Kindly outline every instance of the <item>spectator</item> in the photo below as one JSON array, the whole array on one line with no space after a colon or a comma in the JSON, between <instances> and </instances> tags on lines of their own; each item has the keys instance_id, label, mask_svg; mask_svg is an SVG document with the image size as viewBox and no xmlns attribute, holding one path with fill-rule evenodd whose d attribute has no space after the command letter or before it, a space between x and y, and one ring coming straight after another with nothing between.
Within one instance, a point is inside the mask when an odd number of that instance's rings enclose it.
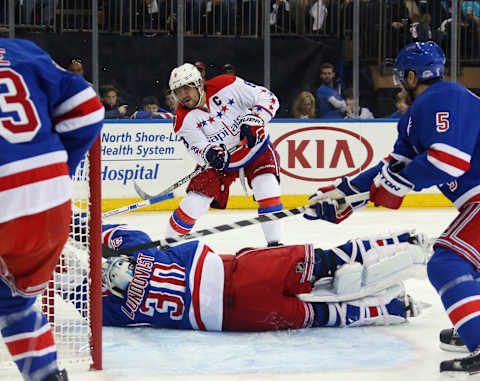
<instances>
[{"instance_id":1,"label":"spectator","mask_svg":"<svg viewBox=\"0 0 480 381\"><path fill-rule=\"evenodd\" d=\"M342 98L339 90L334 88L335 84L334 85L335 74L333 65L330 63L323 63L320 68L320 73L321 85L317 90L317 95L316 93L318 116L321 118L344 118L346 108L346 104L343 98Z\"/></svg>"},{"instance_id":2,"label":"spectator","mask_svg":"<svg viewBox=\"0 0 480 381\"><path fill-rule=\"evenodd\" d=\"M79 75L83 77L84 77L84 72L82 60L78 58L72 58L69 62L69 64L67 68L67 70L71 72Z\"/></svg>"},{"instance_id":3,"label":"spectator","mask_svg":"<svg viewBox=\"0 0 480 381\"><path fill-rule=\"evenodd\" d=\"M126 104L118 105L118 90L114 87L110 85L105 85L100 88L100 94L101 100L105 108L105 119L122 119L128 116L127 115L128 105Z\"/></svg>"},{"instance_id":4,"label":"spectator","mask_svg":"<svg viewBox=\"0 0 480 381\"><path fill-rule=\"evenodd\" d=\"M55 9L58 3L58 0L22 0L17 3L21 5L22 10L21 12L22 16L22 20L24 24L35 25L51 25L53 20L54 16Z\"/></svg>"},{"instance_id":5,"label":"spectator","mask_svg":"<svg viewBox=\"0 0 480 381\"><path fill-rule=\"evenodd\" d=\"M170 112L174 113L176 109L177 108L178 102L174 95L173 94L170 89L167 89L165 93L165 102Z\"/></svg>"},{"instance_id":6,"label":"spectator","mask_svg":"<svg viewBox=\"0 0 480 381\"><path fill-rule=\"evenodd\" d=\"M138 6L137 13L141 19L140 23L143 27L143 32L145 37L155 37L159 30L168 32L169 33L175 33L176 23L177 2L168 0L144 0L143 3L137 2ZM124 3L128 4L128 0Z\"/></svg>"},{"instance_id":7,"label":"spectator","mask_svg":"<svg viewBox=\"0 0 480 381\"><path fill-rule=\"evenodd\" d=\"M312 6L309 11L310 16L313 18L312 29L312 31L317 32L321 30L321 29L325 27L325 21L327 17L328 11L324 1L320 0L317 0Z\"/></svg>"},{"instance_id":8,"label":"spectator","mask_svg":"<svg viewBox=\"0 0 480 381\"><path fill-rule=\"evenodd\" d=\"M462 43L461 50L461 54L470 57L475 57L479 55L479 48L480 18L480 5L478 1L462 1L461 5L462 21L461 26L463 30L461 38L465 35L464 43Z\"/></svg>"},{"instance_id":9,"label":"spectator","mask_svg":"<svg viewBox=\"0 0 480 381\"><path fill-rule=\"evenodd\" d=\"M219 35L224 34L235 34L236 24L237 4L237 0L209 0L206 4L207 23L209 27L207 32Z\"/></svg>"},{"instance_id":10,"label":"spectator","mask_svg":"<svg viewBox=\"0 0 480 381\"><path fill-rule=\"evenodd\" d=\"M293 105L292 110L293 117L297 119L315 119L315 99L312 93L308 91L302 91L296 98Z\"/></svg>"},{"instance_id":11,"label":"spectator","mask_svg":"<svg viewBox=\"0 0 480 381\"><path fill-rule=\"evenodd\" d=\"M163 109L159 107L159 102L157 98L153 96L148 96L142 99L142 103L141 110L136 111L131 117L133 119L172 119L173 114L167 110Z\"/></svg>"},{"instance_id":12,"label":"spectator","mask_svg":"<svg viewBox=\"0 0 480 381\"><path fill-rule=\"evenodd\" d=\"M235 70L234 66L228 63L223 66L223 73L228 75L232 75L235 76Z\"/></svg>"},{"instance_id":13,"label":"spectator","mask_svg":"<svg viewBox=\"0 0 480 381\"><path fill-rule=\"evenodd\" d=\"M72 58L69 62L69 64L67 68L68 71L79 75L85 78L83 64L81 59L79 58ZM87 81L88 84L93 87L93 85L91 82Z\"/></svg>"},{"instance_id":14,"label":"spectator","mask_svg":"<svg viewBox=\"0 0 480 381\"><path fill-rule=\"evenodd\" d=\"M392 118L401 118L401 117L406 111L411 103L408 93L402 88L402 90L396 94L395 99L396 111L389 117Z\"/></svg>"},{"instance_id":15,"label":"spectator","mask_svg":"<svg viewBox=\"0 0 480 381\"><path fill-rule=\"evenodd\" d=\"M449 29L449 25L452 20L451 17L451 0L447 0L445 1L433 1L429 3L429 7L428 11L432 17L430 24L432 31L432 39L445 50L446 47L443 43Z\"/></svg>"},{"instance_id":16,"label":"spectator","mask_svg":"<svg viewBox=\"0 0 480 381\"><path fill-rule=\"evenodd\" d=\"M198 61L194 63L194 66L200 71L203 81L206 81L206 68L205 63L201 61Z\"/></svg>"},{"instance_id":17,"label":"spectator","mask_svg":"<svg viewBox=\"0 0 480 381\"><path fill-rule=\"evenodd\" d=\"M470 18L474 20L478 23L480 19L480 5L478 1L462 1L461 6L462 14L465 18L469 19Z\"/></svg>"},{"instance_id":18,"label":"spectator","mask_svg":"<svg viewBox=\"0 0 480 381\"><path fill-rule=\"evenodd\" d=\"M272 0L271 10L270 15L270 24L274 31L281 32L289 31L290 23L290 4L288 0Z\"/></svg>"},{"instance_id":19,"label":"spectator","mask_svg":"<svg viewBox=\"0 0 480 381\"><path fill-rule=\"evenodd\" d=\"M358 116L355 115L355 107L356 103L353 94L353 88L349 88L345 90L344 94L346 106L346 114L345 119L374 119L374 115L372 113L368 108L364 107L358 107Z\"/></svg>"},{"instance_id":20,"label":"spectator","mask_svg":"<svg viewBox=\"0 0 480 381\"><path fill-rule=\"evenodd\" d=\"M391 25L387 25L386 32L387 32L386 39L391 42L387 47L387 56L394 57L400 48L411 42L424 42L432 39L432 34L430 26L431 18L428 7L428 2L425 0L392 0L387 4L386 11L386 15L385 19Z\"/></svg>"}]
</instances>

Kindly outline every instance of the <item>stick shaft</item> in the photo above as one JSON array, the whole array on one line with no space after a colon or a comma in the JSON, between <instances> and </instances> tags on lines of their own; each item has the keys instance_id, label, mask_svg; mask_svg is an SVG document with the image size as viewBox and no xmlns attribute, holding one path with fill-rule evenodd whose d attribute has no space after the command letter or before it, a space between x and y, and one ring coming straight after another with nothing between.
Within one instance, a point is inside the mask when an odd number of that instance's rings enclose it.
<instances>
[{"instance_id":1,"label":"stick shaft","mask_svg":"<svg viewBox=\"0 0 480 381\"><path fill-rule=\"evenodd\" d=\"M132 253L137 251L149 249L155 247L161 247L202 237L241 228L264 222L274 221L288 217L303 214L309 206L304 206L276 212L269 213L249 219L242 220L228 224L218 225L212 228L200 230L195 232L174 237L171 237L130 247L115 251L112 250L113 254L111 255L118 255ZM365 192L363 193L347 196L342 200L349 203L367 200L369 196L369 192Z\"/></svg>"},{"instance_id":2,"label":"stick shaft","mask_svg":"<svg viewBox=\"0 0 480 381\"><path fill-rule=\"evenodd\" d=\"M134 181L134 186L137 193L140 197L146 200L148 199L152 199L165 194L173 191L187 182L200 173L212 167L208 165L204 166L196 169L191 173L186 176L170 186L161 192L155 195L151 195L142 190L138 184ZM245 146L247 141L248 140L244 139L233 147L227 150L230 154Z\"/></svg>"},{"instance_id":3,"label":"stick shaft","mask_svg":"<svg viewBox=\"0 0 480 381\"><path fill-rule=\"evenodd\" d=\"M108 211L102 214L102 218L106 218L111 216L129 212L138 209L157 203L170 199L174 197L173 193L169 193L167 194L163 194L150 199L141 201L136 203L124 206L120 208Z\"/></svg>"}]
</instances>

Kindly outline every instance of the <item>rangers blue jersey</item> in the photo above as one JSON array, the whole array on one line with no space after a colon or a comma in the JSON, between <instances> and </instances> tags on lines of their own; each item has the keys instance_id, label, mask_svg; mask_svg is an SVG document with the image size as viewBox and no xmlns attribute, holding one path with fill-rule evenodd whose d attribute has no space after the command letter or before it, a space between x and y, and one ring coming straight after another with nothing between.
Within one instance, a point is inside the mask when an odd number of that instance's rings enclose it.
<instances>
[{"instance_id":1,"label":"rangers blue jersey","mask_svg":"<svg viewBox=\"0 0 480 381\"><path fill-rule=\"evenodd\" d=\"M478 112L480 108L480 98L459 84L444 81L440 81L431 85L421 94L417 98L398 123L398 136L391 156L405 163L405 167L399 174L414 184L414 190L418 191L431 186L436 185L445 196L452 201L457 209L470 200L480 198L480 116ZM363 191L370 189L372 179L381 168L382 163L354 178L352 183Z\"/></svg>"},{"instance_id":2,"label":"rangers blue jersey","mask_svg":"<svg viewBox=\"0 0 480 381\"><path fill-rule=\"evenodd\" d=\"M167 328L215 330L219 332L222 328L224 270L222 260L207 246L194 240L165 250L154 248L135 253L135 268L132 280L124 297L121 298L104 289L103 302L103 325L110 326L148 325ZM152 241L146 233L134 229L126 225L103 225L103 243L111 248L118 249Z\"/></svg>"},{"instance_id":3,"label":"rangers blue jersey","mask_svg":"<svg viewBox=\"0 0 480 381\"><path fill-rule=\"evenodd\" d=\"M95 92L81 76L68 72L57 66L47 54L32 42L24 40L0 38L0 180L1 184L0 201L3 210L0 219L0 223L24 216L41 212L65 203L71 198L71 183L69 175L73 174L78 164L97 136L101 128L104 114L104 109Z\"/></svg>"}]
</instances>

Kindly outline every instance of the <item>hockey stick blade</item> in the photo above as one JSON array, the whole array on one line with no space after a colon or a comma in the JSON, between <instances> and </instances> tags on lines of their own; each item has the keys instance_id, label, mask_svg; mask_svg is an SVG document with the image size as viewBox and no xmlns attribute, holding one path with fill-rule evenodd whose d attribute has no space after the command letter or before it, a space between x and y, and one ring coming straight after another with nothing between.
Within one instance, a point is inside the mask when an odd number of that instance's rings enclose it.
<instances>
[{"instance_id":1,"label":"hockey stick blade","mask_svg":"<svg viewBox=\"0 0 480 381\"><path fill-rule=\"evenodd\" d=\"M212 167L208 165L204 166L196 169L191 173L186 176L170 186L163 191L155 195L151 195L141 189L139 185L134 181L134 188L136 192L141 198L145 200L152 199L173 191L187 182L200 173ZM244 148L247 142L246 138L241 140L238 144L231 148L227 150L231 154L239 149Z\"/></svg>"},{"instance_id":2,"label":"hockey stick blade","mask_svg":"<svg viewBox=\"0 0 480 381\"><path fill-rule=\"evenodd\" d=\"M157 203L171 199L175 196L172 192L167 194L162 194L147 200L145 200L132 204L124 206L120 208L108 211L102 214L102 218L107 218L111 216L129 212L138 209Z\"/></svg>"},{"instance_id":3,"label":"hockey stick blade","mask_svg":"<svg viewBox=\"0 0 480 381\"><path fill-rule=\"evenodd\" d=\"M151 195L142 190L138 184L134 180L134 188L137 193L142 199L146 200L150 200L164 195L168 193L173 191L189 181L194 177L205 170L209 167L204 167L200 167L196 169L192 172L186 176L170 186L161 192L155 195Z\"/></svg>"}]
</instances>

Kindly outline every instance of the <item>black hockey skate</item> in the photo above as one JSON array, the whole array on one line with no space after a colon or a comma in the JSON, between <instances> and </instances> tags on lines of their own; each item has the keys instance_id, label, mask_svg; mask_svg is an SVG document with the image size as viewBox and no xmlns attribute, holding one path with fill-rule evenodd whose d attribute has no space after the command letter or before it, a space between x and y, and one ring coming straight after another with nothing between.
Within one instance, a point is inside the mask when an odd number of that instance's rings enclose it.
<instances>
[{"instance_id":1,"label":"black hockey skate","mask_svg":"<svg viewBox=\"0 0 480 381\"><path fill-rule=\"evenodd\" d=\"M283 244L278 241L270 241L269 243L268 241L267 247L276 247L283 246Z\"/></svg>"},{"instance_id":2,"label":"black hockey skate","mask_svg":"<svg viewBox=\"0 0 480 381\"><path fill-rule=\"evenodd\" d=\"M480 352L477 351L466 357L457 359L442 361L440 364L440 372L463 372L468 373L471 375L475 374L480 373Z\"/></svg>"},{"instance_id":3,"label":"black hockey skate","mask_svg":"<svg viewBox=\"0 0 480 381\"><path fill-rule=\"evenodd\" d=\"M52 374L48 377L46 381L68 381L68 378L66 370L60 370Z\"/></svg>"},{"instance_id":4,"label":"black hockey skate","mask_svg":"<svg viewBox=\"0 0 480 381\"><path fill-rule=\"evenodd\" d=\"M453 327L449 329L443 329L440 333L440 345L439 345L442 350L453 352L463 352L467 353L469 352L467 348L458 334Z\"/></svg>"}]
</instances>

